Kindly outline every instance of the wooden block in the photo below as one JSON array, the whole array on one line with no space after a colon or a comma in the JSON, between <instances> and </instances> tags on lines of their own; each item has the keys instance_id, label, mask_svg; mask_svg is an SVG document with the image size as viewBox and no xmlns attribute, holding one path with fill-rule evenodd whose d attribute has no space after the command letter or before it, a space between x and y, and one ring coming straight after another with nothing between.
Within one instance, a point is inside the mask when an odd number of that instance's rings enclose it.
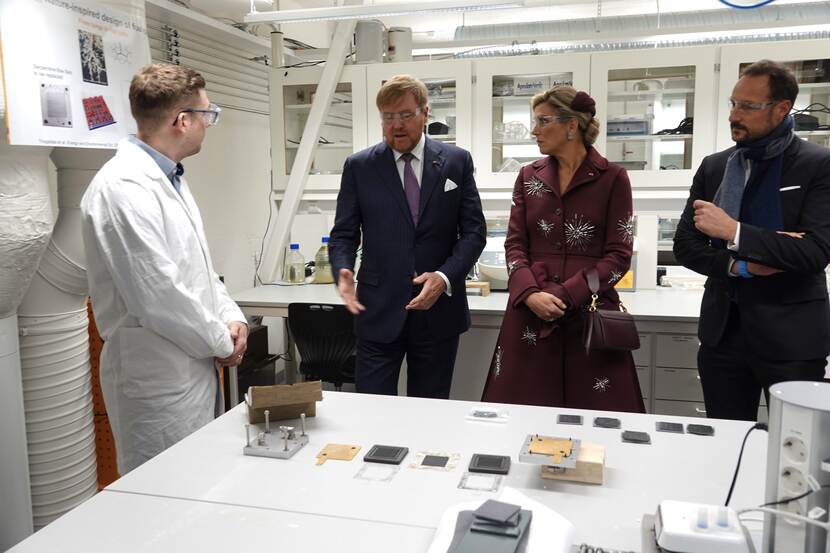
<instances>
[{"instance_id":1,"label":"wooden block","mask_svg":"<svg viewBox=\"0 0 830 553\"><path fill-rule=\"evenodd\" d=\"M305 414L307 418L316 416L316 402L309 402L311 403L289 405L265 407L255 409L248 405L248 416L250 424L264 423L265 419L264 411L269 410L269 420L272 422L282 420L300 418L300 414Z\"/></svg>"},{"instance_id":2,"label":"wooden block","mask_svg":"<svg viewBox=\"0 0 830 553\"><path fill-rule=\"evenodd\" d=\"M328 460L338 460L351 461L357 454L361 448L360 446L343 444L327 444L317 455L317 460L316 464L320 465L324 463Z\"/></svg>"},{"instance_id":3,"label":"wooden block","mask_svg":"<svg viewBox=\"0 0 830 553\"><path fill-rule=\"evenodd\" d=\"M556 467L542 466L541 471L542 478L547 479L577 482L593 484L603 484L604 478L605 446L582 442L579 451L575 468L569 468L563 469Z\"/></svg>"},{"instance_id":4,"label":"wooden block","mask_svg":"<svg viewBox=\"0 0 830 553\"><path fill-rule=\"evenodd\" d=\"M308 418L316 415L316 401L322 400L322 388L321 381L310 381L289 385L255 386L250 387L246 396L248 411L249 423L264 423L264 411L269 409L269 417L271 421L297 418L304 412Z\"/></svg>"},{"instance_id":5,"label":"wooden block","mask_svg":"<svg viewBox=\"0 0 830 553\"><path fill-rule=\"evenodd\" d=\"M491 290L489 282L483 281L466 281L466 289L478 290L482 296L489 296Z\"/></svg>"}]
</instances>

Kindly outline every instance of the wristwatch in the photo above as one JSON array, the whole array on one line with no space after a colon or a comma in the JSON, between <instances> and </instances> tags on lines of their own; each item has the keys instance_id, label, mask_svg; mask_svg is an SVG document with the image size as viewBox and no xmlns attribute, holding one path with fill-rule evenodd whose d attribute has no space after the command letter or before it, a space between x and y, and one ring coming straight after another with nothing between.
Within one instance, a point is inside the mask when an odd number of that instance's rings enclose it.
<instances>
[{"instance_id":1,"label":"wristwatch","mask_svg":"<svg viewBox=\"0 0 830 553\"><path fill-rule=\"evenodd\" d=\"M737 270L740 277L745 278L752 278L755 276L748 271L747 264L746 260L737 260Z\"/></svg>"}]
</instances>

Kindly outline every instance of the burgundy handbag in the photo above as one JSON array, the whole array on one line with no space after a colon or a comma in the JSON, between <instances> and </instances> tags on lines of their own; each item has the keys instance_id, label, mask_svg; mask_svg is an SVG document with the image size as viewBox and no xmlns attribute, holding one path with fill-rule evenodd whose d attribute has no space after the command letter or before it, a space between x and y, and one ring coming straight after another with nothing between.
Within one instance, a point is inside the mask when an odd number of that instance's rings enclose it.
<instances>
[{"instance_id":1,"label":"burgundy handbag","mask_svg":"<svg viewBox=\"0 0 830 553\"><path fill-rule=\"evenodd\" d=\"M627 312L620 301L620 311L598 309L599 278L595 267L586 272L586 278L591 294L591 304L586 315L584 330L584 343L587 354L592 350L607 351L628 351L638 349L640 345L638 332L632 315Z\"/></svg>"}]
</instances>

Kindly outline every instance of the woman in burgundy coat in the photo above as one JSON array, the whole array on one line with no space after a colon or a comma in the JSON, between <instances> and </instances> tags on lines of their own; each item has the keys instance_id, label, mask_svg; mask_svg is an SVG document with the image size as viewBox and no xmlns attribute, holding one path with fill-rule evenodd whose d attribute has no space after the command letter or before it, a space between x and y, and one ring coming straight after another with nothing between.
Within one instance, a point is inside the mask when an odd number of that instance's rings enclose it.
<instances>
[{"instance_id":1,"label":"woman in burgundy coat","mask_svg":"<svg viewBox=\"0 0 830 553\"><path fill-rule=\"evenodd\" d=\"M619 297L613 286L629 269L633 239L632 194L626 170L606 160L591 146L598 133L594 99L568 86L556 86L532 99L534 126L532 133L545 157L522 168L515 184L508 234L505 243L509 277L509 300L484 392L483 401L636 412L645 412L631 352L624 351L585 351L583 340L584 313L591 296L585 276L587 269L596 268L600 282L600 309L618 309Z\"/></svg>"}]
</instances>

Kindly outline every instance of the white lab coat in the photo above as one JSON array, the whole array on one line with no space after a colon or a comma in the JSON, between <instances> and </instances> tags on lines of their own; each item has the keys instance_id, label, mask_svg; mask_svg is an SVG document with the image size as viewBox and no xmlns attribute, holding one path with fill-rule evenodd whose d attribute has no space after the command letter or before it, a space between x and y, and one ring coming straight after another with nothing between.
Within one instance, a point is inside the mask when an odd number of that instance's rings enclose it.
<instances>
[{"instance_id":1,"label":"white lab coat","mask_svg":"<svg viewBox=\"0 0 830 553\"><path fill-rule=\"evenodd\" d=\"M81 201L84 242L87 256L89 284L97 326L105 342L100 363L101 386L116 443L119 471L123 475L212 420L222 409L214 358L230 356L233 346L227 326L228 322L246 320L213 270L198 208L184 179L179 195L156 163L145 151L127 140L121 140L116 155L96 175Z\"/></svg>"}]
</instances>

